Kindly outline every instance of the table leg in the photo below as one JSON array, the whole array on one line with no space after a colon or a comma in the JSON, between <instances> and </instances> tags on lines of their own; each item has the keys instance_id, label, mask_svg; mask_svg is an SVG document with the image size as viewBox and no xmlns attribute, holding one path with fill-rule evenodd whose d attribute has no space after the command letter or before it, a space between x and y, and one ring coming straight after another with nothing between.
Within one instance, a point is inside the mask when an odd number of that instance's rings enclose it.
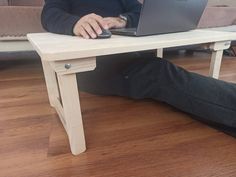
<instances>
[{"instance_id":1,"label":"table leg","mask_svg":"<svg viewBox=\"0 0 236 177\"><path fill-rule=\"evenodd\" d=\"M217 79L219 78L220 71L221 65L223 54L223 50L217 50L219 51L214 51L212 52L212 56L210 66L210 70L209 75L214 78Z\"/></svg>"},{"instance_id":2,"label":"table leg","mask_svg":"<svg viewBox=\"0 0 236 177\"><path fill-rule=\"evenodd\" d=\"M71 150L72 154L77 155L85 151L86 150L86 146L84 132L80 103L78 86L77 84L76 73L94 70L96 67L96 57L91 58L75 59L71 60L50 62L50 65L45 66L57 73L59 91L60 95L60 100L59 98L55 99L54 106L65 129L68 135Z\"/></svg>"},{"instance_id":3,"label":"table leg","mask_svg":"<svg viewBox=\"0 0 236 177\"><path fill-rule=\"evenodd\" d=\"M163 49L157 49L157 57L162 58L163 58Z\"/></svg>"},{"instance_id":4,"label":"table leg","mask_svg":"<svg viewBox=\"0 0 236 177\"><path fill-rule=\"evenodd\" d=\"M59 86L61 95L62 106L63 108L65 125L64 126L66 129L69 138L70 146L72 154L77 155L85 151L86 147L84 133L82 118L80 104L79 95L76 77L76 74L67 74L65 75L58 75Z\"/></svg>"},{"instance_id":5,"label":"table leg","mask_svg":"<svg viewBox=\"0 0 236 177\"><path fill-rule=\"evenodd\" d=\"M224 50L229 48L231 43L230 41L226 41L224 42L217 42L211 45L210 48L213 51L211 59L209 75L214 78L218 79L219 78L220 70L223 54L223 52Z\"/></svg>"},{"instance_id":6,"label":"table leg","mask_svg":"<svg viewBox=\"0 0 236 177\"><path fill-rule=\"evenodd\" d=\"M59 96L58 85L55 71L51 68L50 63L48 61L42 60L42 64L44 72L44 75L46 83L48 94L50 104L53 108L55 105L55 100L60 97Z\"/></svg>"}]
</instances>

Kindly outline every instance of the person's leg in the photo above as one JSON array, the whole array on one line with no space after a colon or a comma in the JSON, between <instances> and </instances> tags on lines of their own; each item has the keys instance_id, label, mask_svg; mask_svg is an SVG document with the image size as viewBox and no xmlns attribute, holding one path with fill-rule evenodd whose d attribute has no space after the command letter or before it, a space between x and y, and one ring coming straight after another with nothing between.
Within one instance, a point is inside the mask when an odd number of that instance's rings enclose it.
<instances>
[{"instance_id":1,"label":"person's leg","mask_svg":"<svg viewBox=\"0 0 236 177\"><path fill-rule=\"evenodd\" d=\"M139 63L135 65L130 66L123 74L124 81L127 92L122 95L137 99L150 98L156 100L165 102L183 111L196 116L201 120L212 122L231 127L236 127L236 86L235 84L222 81L192 73L174 65L166 60L162 59L160 60L156 59L150 61L144 65Z\"/></svg>"},{"instance_id":2,"label":"person's leg","mask_svg":"<svg viewBox=\"0 0 236 177\"><path fill-rule=\"evenodd\" d=\"M211 127L218 130L223 132L236 138L236 127L227 126L220 123L212 122L214 121L209 121L199 117L195 116L190 116L194 119L202 123L206 124Z\"/></svg>"},{"instance_id":3,"label":"person's leg","mask_svg":"<svg viewBox=\"0 0 236 177\"><path fill-rule=\"evenodd\" d=\"M149 52L139 53L136 52L132 53L127 53L123 54L111 55L99 57L97 59L97 66L95 70L82 73L78 73L77 76L78 85L80 90L83 91L98 95L108 95L123 96L127 96L128 91L124 82L124 79L122 73L127 67L132 66L137 64L143 65L151 60L156 60L154 58L156 54L151 51L147 51Z\"/></svg>"},{"instance_id":4,"label":"person's leg","mask_svg":"<svg viewBox=\"0 0 236 177\"><path fill-rule=\"evenodd\" d=\"M236 130L236 85L222 81L192 73L185 70L172 64L166 60L153 57L154 55L139 56L135 55L122 55L122 61L119 56L114 55L104 59L98 60L98 64L96 70L91 72L81 73L78 76L78 83L81 91L89 92L89 93L101 95L110 95L123 96L136 99L150 98L156 100L165 102L181 110L196 116L198 120L219 125L220 127L225 126L234 128L231 130Z\"/></svg>"}]
</instances>

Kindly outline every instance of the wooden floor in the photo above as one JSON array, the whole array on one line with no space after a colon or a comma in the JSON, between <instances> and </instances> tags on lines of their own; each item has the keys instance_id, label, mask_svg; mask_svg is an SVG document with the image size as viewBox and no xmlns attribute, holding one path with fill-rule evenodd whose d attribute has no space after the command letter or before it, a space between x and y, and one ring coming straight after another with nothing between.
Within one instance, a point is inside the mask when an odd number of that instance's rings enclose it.
<instances>
[{"instance_id":1,"label":"wooden floor","mask_svg":"<svg viewBox=\"0 0 236 177\"><path fill-rule=\"evenodd\" d=\"M104 97L81 93L81 103L88 151L78 156L72 156L69 149L67 136L54 110L49 105L40 61L35 59L0 61L0 177L236 177L236 139L196 121L189 116L165 104L148 100L138 101L117 97ZM209 55L197 53L193 56L175 55L171 54L168 58L177 58L173 62L189 70L207 75L209 66ZM228 81L236 82L236 58L225 57L220 78Z\"/></svg>"}]
</instances>

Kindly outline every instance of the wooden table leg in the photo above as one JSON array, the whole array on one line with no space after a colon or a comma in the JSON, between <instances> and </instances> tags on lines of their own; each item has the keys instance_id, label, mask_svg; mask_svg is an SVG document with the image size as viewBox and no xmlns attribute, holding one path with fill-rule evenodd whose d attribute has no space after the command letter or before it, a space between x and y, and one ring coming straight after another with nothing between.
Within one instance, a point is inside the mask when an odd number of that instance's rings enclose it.
<instances>
[{"instance_id":1,"label":"wooden table leg","mask_svg":"<svg viewBox=\"0 0 236 177\"><path fill-rule=\"evenodd\" d=\"M213 51L211 59L209 75L210 76L217 79L219 78L220 71L221 65L223 54L223 52L224 50L229 48L231 43L230 41L226 41L224 42L217 42L211 45L210 44L210 49Z\"/></svg>"},{"instance_id":2,"label":"wooden table leg","mask_svg":"<svg viewBox=\"0 0 236 177\"><path fill-rule=\"evenodd\" d=\"M162 58L163 58L163 49L157 49L157 57Z\"/></svg>"},{"instance_id":3,"label":"wooden table leg","mask_svg":"<svg viewBox=\"0 0 236 177\"><path fill-rule=\"evenodd\" d=\"M77 155L85 151L86 147L84 133L82 118L80 105L79 94L77 85L76 74L69 74L65 75L59 75L58 77L59 85L61 96L62 104L64 115L64 119L66 126L66 130L69 138L70 146L72 154Z\"/></svg>"},{"instance_id":4,"label":"wooden table leg","mask_svg":"<svg viewBox=\"0 0 236 177\"><path fill-rule=\"evenodd\" d=\"M70 146L72 154L77 155L85 151L86 150L86 146L84 132L82 117L80 104L79 93L76 76L76 73L81 72L94 70L96 67L96 57L91 58L77 59L72 60L60 61L50 62L50 65L46 65L46 67L49 67L48 71L52 70L57 73L58 87L60 92L60 98L55 99L54 106L67 133L69 138ZM48 80L52 78L48 78Z\"/></svg>"},{"instance_id":5,"label":"wooden table leg","mask_svg":"<svg viewBox=\"0 0 236 177\"><path fill-rule=\"evenodd\" d=\"M48 61L42 60L42 64L44 72L44 75L46 83L48 94L50 104L53 108L55 105L55 100L60 97L59 96L58 85L55 71L51 68L50 63Z\"/></svg>"},{"instance_id":6,"label":"wooden table leg","mask_svg":"<svg viewBox=\"0 0 236 177\"><path fill-rule=\"evenodd\" d=\"M214 78L217 79L219 78L220 71L221 65L223 54L223 50L217 50L219 51L214 51L212 52L212 56L210 66L210 70L209 75Z\"/></svg>"}]
</instances>

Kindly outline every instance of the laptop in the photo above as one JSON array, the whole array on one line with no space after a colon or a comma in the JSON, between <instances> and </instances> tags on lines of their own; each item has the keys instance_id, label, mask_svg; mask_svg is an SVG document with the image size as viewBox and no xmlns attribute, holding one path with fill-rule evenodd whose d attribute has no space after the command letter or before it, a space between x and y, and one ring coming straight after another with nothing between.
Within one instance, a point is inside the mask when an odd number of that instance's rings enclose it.
<instances>
[{"instance_id":1,"label":"laptop","mask_svg":"<svg viewBox=\"0 0 236 177\"><path fill-rule=\"evenodd\" d=\"M137 28L127 28L109 29L114 34L120 35L137 36L142 36L160 34L168 33L181 32L188 31L196 28L207 4L208 0L144 0L141 11L139 21Z\"/></svg>"}]
</instances>

